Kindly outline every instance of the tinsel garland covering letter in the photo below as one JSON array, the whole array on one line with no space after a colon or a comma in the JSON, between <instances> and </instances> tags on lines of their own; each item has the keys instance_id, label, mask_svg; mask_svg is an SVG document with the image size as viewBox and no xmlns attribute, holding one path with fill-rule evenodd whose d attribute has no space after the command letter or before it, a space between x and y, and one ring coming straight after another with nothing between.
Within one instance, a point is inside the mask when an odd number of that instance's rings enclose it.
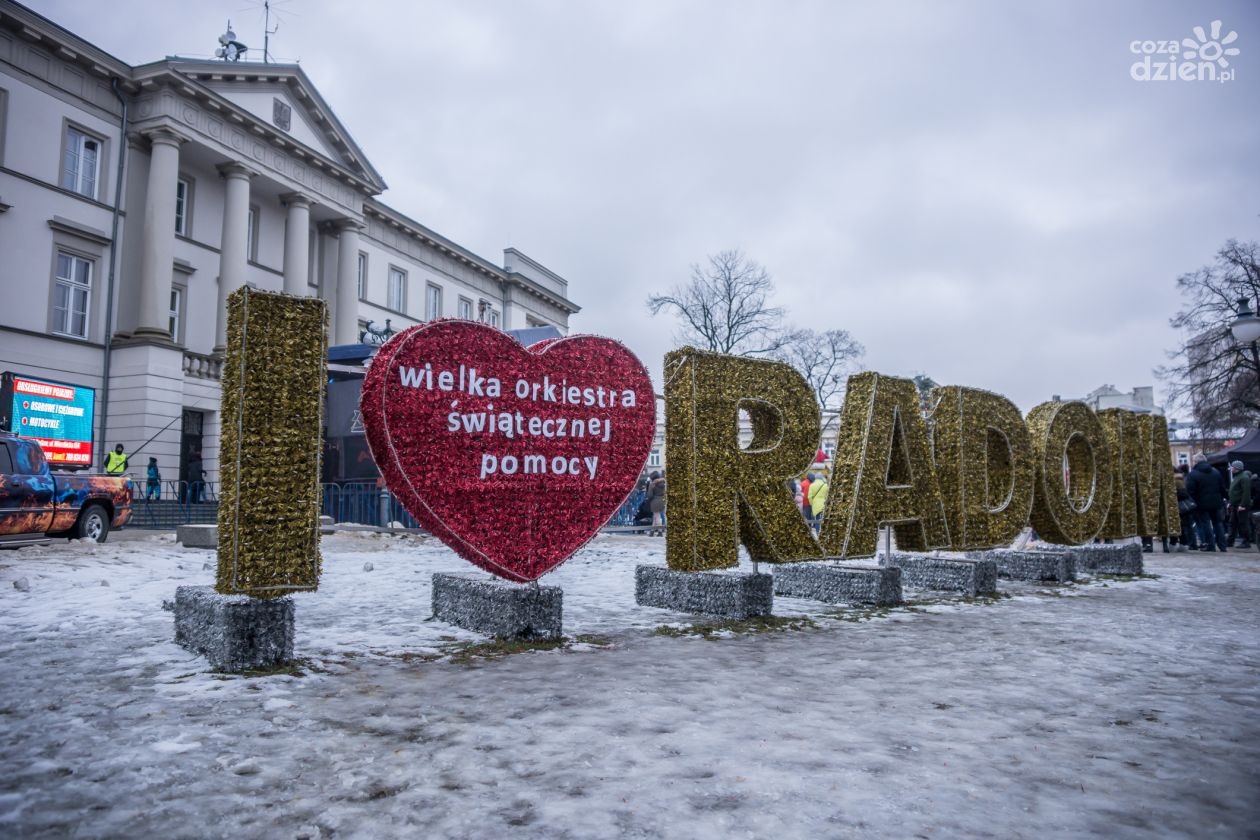
<instances>
[{"instance_id":1,"label":"tinsel garland covering letter","mask_svg":"<svg viewBox=\"0 0 1260 840\"><path fill-rule=\"evenodd\" d=\"M1111 539L1154 535L1156 495L1155 474L1149 455L1152 425L1141 415L1123 409L1114 408L1096 411L1110 448L1113 479L1111 503L1103 526L1098 536Z\"/></svg>"},{"instance_id":2,"label":"tinsel garland covering letter","mask_svg":"<svg viewBox=\"0 0 1260 840\"><path fill-rule=\"evenodd\" d=\"M1167 421L1162 415L1144 415L1151 426L1149 437L1151 449L1150 458L1154 496L1152 509L1154 522L1150 523L1156 536L1173 536L1181 533L1180 518L1177 508L1175 478L1169 454Z\"/></svg>"},{"instance_id":3,"label":"tinsel garland covering letter","mask_svg":"<svg viewBox=\"0 0 1260 840\"><path fill-rule=\"evenodd\" d=\"M700 571L737 566L739 542L743 542L753 560L776 563L820 558L819 546L796 504L789 482L812 465L820 434L820 413L810 385L791 365L767 360L723 355L685 347L667 354L665 362L666 437L669 471L667 483L667 565L678 571ZM739 411L747 412L753 436L746 450L739 447Z\"/></svg>"},{"instance_id":4,"label":"tinsel garland covering letter","mask_svg":"<svg viewBox=\"0 0 1260 840\"><path fill-rule=\"evenodd\" d=\"M1095 537L1103 527L1112 497L1113 473L1110 448L1102 424L1085 403L1052 401L1037 405L1027 416L1026 421L1033 445L1036 470L1034 500L1030 523L1040 537L1048 542L1073 545L1087 542Z\"/></svg>"},{"instance_id":5,"label":"tinsel garland covering letter","mask_svg":"<svg viewBox=\"0 0 1260 840\"><path fill-rule=\"evenodd\" d=\"M893 526L899 549L921 551L949 547L949 537L945 513L915 382L865 371L849 378L840 424L826 514L821 530L821 542L828 555L846 557L872 556L876 551L879 526L885 523Z\"/></svg>"},{"instance_id":6,"label":"tinsel garland covering letter","mask_svg":"<svg viewBox=\"0 0 1260 840\"><path fill-rule=\"evenodd\" d=\"M978 389L959 386L935 387L930 394L932 441L938 479L945 506L952 549L965 550L1009 545L1026 525L1033 502L1034 467L1031 441L1019 409L1005 396Z\"/></svg>"},{"instance_id":7,"label":"tinsel garland covering letter","mask_svg":"<svg viewBox=\"0 0 1260 840\"><path fill-rule=\"evenodd\" d=\"M322 414L327 348L327 305L323 300L262 292L244 286L228 296L226 356L223 364L216 590L223 594L246 594L264 599L317 588L320 574L319 532Z\"/></svg>"}]
</instances>

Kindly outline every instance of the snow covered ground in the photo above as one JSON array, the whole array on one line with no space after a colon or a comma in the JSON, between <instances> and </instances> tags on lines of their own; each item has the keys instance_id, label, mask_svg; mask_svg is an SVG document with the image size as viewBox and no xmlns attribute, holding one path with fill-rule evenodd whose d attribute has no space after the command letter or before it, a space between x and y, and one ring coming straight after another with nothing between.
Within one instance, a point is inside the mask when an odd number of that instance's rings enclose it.
<instances>
[{"instance_id":1,"label":"snow covered ground","mask_svg":"<svg viewBox=\"0 0 1260 840\"><path fill-rule=\"evenodd\" d=\"M178 585L211 583L211 552L178 547L171 536L123 531L102 547L79 542L0 553L0 836L437 838L1224 837L1253 837L1260 814L1260 553L1147 555L1152 578L1061 587L1001 584L1015 596L986 604L944 600L873 615L780 598L775 613L807 619L761 632L685 633L695 618L634 605L633 570L637 563L664 563L662 539L601 535L543 583L564 587L566 632L582 640L566 648L482 658L473 635L427 619L433 571L474 571L433 540L342 533L324 538L325 572L320 592L297 597L297 649L304 663L292 674L228 678L173 643L173 615L161 607Z\"/></svg>"}]
</instances>

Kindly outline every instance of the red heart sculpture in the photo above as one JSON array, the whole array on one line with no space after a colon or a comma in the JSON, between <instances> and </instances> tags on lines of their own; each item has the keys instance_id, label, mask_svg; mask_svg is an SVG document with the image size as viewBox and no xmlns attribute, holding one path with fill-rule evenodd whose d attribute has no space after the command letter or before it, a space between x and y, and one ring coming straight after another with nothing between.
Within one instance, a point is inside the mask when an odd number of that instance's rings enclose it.
<instances>
[{"instance_id":1,"label":"red heart sculpture","mask_svg":"<svg viewBox=\"0 0 1260 840\"><path fill-rule=\"evenodd\" d=\"M365 378L359 405L373 456L388 487L423 526L472 563L507 580L529 582L553 569L590 539L626 499L643 467L655 433L655 399L651 381L641 362L620 343L599 336L575 336L541 342L526 348L497 328L463 320L439 320L407 329L390 339L378 352Z\"/></svg>"}]
</instances>

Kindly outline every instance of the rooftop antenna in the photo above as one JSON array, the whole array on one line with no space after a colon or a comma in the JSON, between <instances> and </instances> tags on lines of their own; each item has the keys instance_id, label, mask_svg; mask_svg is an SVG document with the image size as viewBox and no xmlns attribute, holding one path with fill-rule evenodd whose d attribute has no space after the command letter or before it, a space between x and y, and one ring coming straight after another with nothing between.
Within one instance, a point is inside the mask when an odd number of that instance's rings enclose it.
<instances>
[{"instance_id":1,"label":"rooftop antenna","mask_svg":"<svg viewBox=\"0 0 1260 840\"><path fill-rule=\"evenodd\" d=\"M270 24L271 8L270 0L264 0L263 7L264 5L264 63L269 63L270 59L269 48L269 40L270 36L278 32L279 24L279 19L273 29Z\"/></svg>"},{"instance_id":2,"label":"rooftop antenna","mask_svg":"<svg viewBox=\"0 0 1260 840\"><path fill-rule=\"evenodd\" d=\"M237 40L236 34L231 27L231 23L229 18L225 32L218 37L219 47L215 52L215 56L225 61L238 62L249 47Z\"/></svg>"}]
</instances>

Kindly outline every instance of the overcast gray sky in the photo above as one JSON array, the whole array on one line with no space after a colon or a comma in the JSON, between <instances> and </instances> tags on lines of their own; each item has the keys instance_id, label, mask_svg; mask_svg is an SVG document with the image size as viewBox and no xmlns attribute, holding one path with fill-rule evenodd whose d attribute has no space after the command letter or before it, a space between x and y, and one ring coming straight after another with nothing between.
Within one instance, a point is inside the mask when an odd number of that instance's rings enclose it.
<instances>
[{"instance_id":1,"label":"overcast gray sky","mask_svg":"<svg viewBox=\"0 0 1260 840\"><path fill-rule=\"evenodd\" d=\"M1155 383L1151 370L1179 340L1166 321L1178 304L1175 276L1206 263L1226 238L1260 239L1260 2L732 2L728 0L603 2L513 0L426 2L277 0L281 23L271 49L277 60L298 60L389 184L386 202L498 263L503 246L516 246L566 277L581 312L571 327L624 340L657 375L677 325L648 315L643 299L686 279L690 264L721 248L740 248L771 270L791 320L801 327L848 329L869 348L864 367L889 374L927 373L941 383L970 385L1006 393L1026 409L1052 395L1079 396L1106 382L1122 388ZM229 16L241 41L261 47L262 0L109 2L33 2L35 9L129 63L212 52ZM1133 40L1179 40L1217 19L1237 34L1233 81L1134 81L1130 76Z\"/></svg>"}]
</instances>

